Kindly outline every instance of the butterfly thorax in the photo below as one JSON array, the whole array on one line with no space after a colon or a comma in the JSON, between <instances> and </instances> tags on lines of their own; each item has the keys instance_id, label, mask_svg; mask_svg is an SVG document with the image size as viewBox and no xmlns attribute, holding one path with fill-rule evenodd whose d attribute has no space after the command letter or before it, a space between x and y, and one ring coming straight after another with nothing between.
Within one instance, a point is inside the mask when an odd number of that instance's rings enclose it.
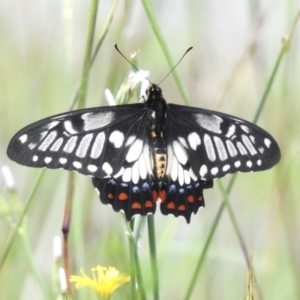
<instances>
[{"instance_id":1,"label":"butterfly thorax","mask_svg":"<svg viewBox=\"0 0 300 300\"><path fill-rule=\"evenodd\" d=\"M154 173L156 178L161 181L165 175L166 171L167 163L167 156L165 134L164 135L166 116L167 108L167 104L164 98L163 98L161 89L157 85L151 84L146 93L147 93L148 99L145 104L149 109L149 123L148 136L150 148L154 163Z\"/></svg>"}]
</instances>

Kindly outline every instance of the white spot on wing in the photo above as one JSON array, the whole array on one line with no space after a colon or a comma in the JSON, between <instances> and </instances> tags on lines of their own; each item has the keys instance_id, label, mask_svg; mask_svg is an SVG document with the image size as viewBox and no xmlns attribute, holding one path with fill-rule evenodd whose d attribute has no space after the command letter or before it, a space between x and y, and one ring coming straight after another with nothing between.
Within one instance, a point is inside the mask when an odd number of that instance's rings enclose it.
<instances>
[{"instance_id":1,"label":"white spot on wing","mask_svg":"<svg viewBox=\"0 0 300 300\"><path fill-rule=\"evenodd\" d=\"M125 147L128 147L129 146L135 141L136 137L137 136L133 135L129 137L128 138L125 144Z\"/></svg>"},{"instance_id":2,"label":"white spot on wing","mask_svg":"<svg viewBox=\"0 0 300 300\"><path fill-rule=\"evenodd\" d=\"M238 149L241 155L247 155L247 152L245 148L242 143L238 141L237 144Z\"/></svg>"},{"instance_id":3,"label":"white spot on wing","mask_svg":"<svg viewBox=\"0 0 300 300\"><path fill-rule=\"evenodd\" d=\"M270 139L266 138L264 139L264 143L268 149L270 147L271 143Z\"/></svg>"},{"instance_id":4,"label":"white spot on wing","mask_svg":"<svg viewBox=\"0 0 300 300\"><path fill-rule=\"evenodd\" d=\"M38 159L38 156L36 155L34 155L32 159L35 163Z\"/></svg>"},{"instance_id":5,"label":"white spot on wing","mask_svg":"<svg viewBox=\"0 0 300 300\"><path fill-rule=\"evenodd\" d=\"M74 167L78 169L82 168L82 164L80 162L76 161L74 161L73 164Z\"/></svg>"},{"instance_id":6,"label":"white spot on wing","mask_svg":"<svg viewBox=\"0 0 300 300\"><path fill-rule=\"evenodd\" d=\"M51 131L39 146L38 149L42 151L46 151L48 148L52 143L55 139L57 135L57 132L55 131Z\"/></svg>"},{"instance_id":7,"label":"white spot on wing","mask_svg":"<svg viewBox=\"0 0 300 300\"><path fill-rule=\"evenodd\" d=\"M261 154L265 153L264 152L264 148L262 147L261 147L259 148L258 149Z\"/></svg>"},{"instance_id":8,"label":"white spot on wing","mask_svg":"<svg viewBox=\"0 0 300 300\"><path fill-rule=\"evenodd\" d=\"M33 150L36 146L38 144L34 143L30 143L29 145L28 143L28 148L31 150Z\"/></svg>"},{"instance_id":9,"label":"white spot on wing","mask_svg":"<svg viewBox=\"0 0 300 300\"><path fill-rule=\"evenodd\" d=\"M100 112L96 113L90 112L91 113L86 113L81 116L81 117L84 121L84 130L86 131L93 130L97 129L102 128L108 125L112 122L114 121L114 112Z\"/></svg>"},{"instance_id":10,"label":"white spot on wing","mask_svg":"<svg viewBox=\"0 0 300 300\"><path fill-rule=\"evenodd\" d=\"M215 153L211 138L210 137L208 134L205 134L204 137L204 142L207 154L208 157L211 162L212 160L212 162L216 160L216 153Z\"/></svg>"},{"instance_id":11,"label":"white spot on wing","mask_svg":"<svg viewBox=\"0 0 300 300\"><path fill-rule=\"evenodd\" d=\"M90 154L91 158L96 159L100 156L103 150L104 145L105 141L105 136L104 132L100 132L96 137L93 144Z\"/></svg>"},{"instance_id":12,"label":"white spot on wing","mask_svg":"<svg viewBox=\"0 0 300 300\"><path fill-rule=\"evenodd\" d=\"M195 132L193 132L188 135L188 140L190 147L194 150L196 150L199 145L201 144L201 140L199 135Z\"/></svg>"},{"instance_id":13,"label":"white spot on wing","mask_svg":"<svg viewBox=\"0 0 300 300\"><path fill-rule=\"evenodd\" d=\"M246 162L247 167L251 168L252 166L252 162L250 160Z\"/></svg>"},{"instance_id":14,"label":"white spot on wing","mask_svg":"<svg viewBox=\"0 0 300 300\"><path fill-rule=\"evenodd\" d=\"M23 135L19 137L19 141L23 144L27 141L28 137L28 135L27 134L23 134Z\"/></svg>"},{"instance_id":15,"label":"white spot on wing","mask_svg":"<svg viewBox=\"0 0 300 300\"><path fill-rule=\"evenodd\" d=\"M249 138L247 137L249 136L243 135L242 136L242 140L246 147L250 153L252 155L258 154L257 153L257 152L253 145L252 144Z\"/></svg>"},{"instance_id":16,"label":"white spot on wing","mask_svg":"<svg viewBox=\"0 0 300 300\"><path fill-rule=\"evenodd\" d=\"M203 179L203 176L204 178L207 173L207 166L206 165L202 165L199 172L201 178L202 177Z\"/></svg>"},{"instance_id":17,"label":"white spot on wing","mask_svg":"<svg viewBox=\"0 0 300 300\"><path fill-rule=\"evenodd\" d=\"M64 127L67 133L71 134L71 135L79 133L78 132L78 131L74 129L72 122L69 120L67 120L63 122L64 126Z\"/></svg>"},{"instance_id":18,"label":"white spot on wing","mask_svg":"<svg viewBox=\"0 0 300 300\"><path fill-rule=\"evenodd\" d=\"M44 131L40 133L40 140L43 140L46 135L48 134L48 131Z\"/></svg>"},{"instance_id":19,"label":"white spot on wing","mask_svg":"<svg viewBox=\"0 0 300 300\"><path fill-rule=\"evenodd\" d=\"M189 170L189 174L191 178L195 181L199 180L198 179L198 178L195 174L191 168Z\"/></svg>"},{"instance_id":20,"label":"white spot on wing","mask_svg":"<svg viewBox=\"0 0 300 300\"><path fill-rule=\"evenodd\" d=\"M182 166L179 164L178 165L178 181L181 186L184 184L184 175Z\"/></svg>"},{"instance_id":21,"label":"white spot on wing","mask_svg":"<svg viewBox=\"0 0 300 300\"><path fill-rule=\"evenodd\" d=\"M135 184L137 184L139 180L140 175L139 172L139 165L138 161L136 161L132 168L132 182Z\"/></svg>"},{"instance_id":22,"label":"white spot on wing","mask_svg":"<svg viewBox=\"0 0 300 300\"><path fill-rule=\"evenodd\" d=\"M144 159L147 169L148 173L152 175L153 175L152 168L153 162L153 158L149 151L149 145L147 144L145 144L143 149L143 153Z\"/></svg>"},{"instance_id":23,"label":"white spot on wing","mask_svg":"<svg viewBox=\"0 0 300 300\"><path fill-rule=\"evenodd\" d=\"M183 137L178 137L178 141L186 148L188 148L186 141Z\"/></svg>"},{"instance_id":24,"label":"white spot on wing","mask_svg":"<svg viewBox=\"0 0 300 300\"><path fill-rule=\"evenodd\" d=\"M128 182L131 181L131 168L126 168L124 171L122 178L124 182Z\"/></svg>"},{"instance_id":25,"label":"white spot on wing","mask_svg":"<svg viewBox=\"0 0 300 300\"><path fill-rule=\"evenodd\" d=\"M223 132L220 130L220 125L223 121L224 120L220 117L216 115L208 115L200 113L196 114L194 114L195 119L198 124L205 129L210 131L211 132L219 134Z\"/></svg>"},{"instance_id":26,"label":"white spot on wing","mask_svg":"<svg viewBox=\"0 0 300 300\"><path fill-rule=\"evenodd\" d=\"M57 139L53 144L50 149L50 151L54 151L55 152L59 150L63 142L63 138L61 137Z\"/></svg>"},{"instance_id":27,"label":"white spot on wing","mask_svg":"<svg viewBox=\"0 0 300 300\"><path fill-rule=\"evenodd\" d=\"M122 167L117 174L116 174L112 177L116 178L120 177L124 172L125 168L124 170L124 167Z\"/></svg>"},{"instance_id":28,"label":"white spot on wing","mask_svg":"<svg viewBox=\"0 0 300 300\"><path fill-rule=\"evenodd\" d=\"M228 151L231 157L233 157L237 155L238 154L237 150L234 145L230 140L227 140L226 143Z\"/></svg>"},{"instance_id":29,"label":"white spot on wing","mask_svg":"<svg viewBox=\"0 0 300 300\"><path fill-rule=\"evenodd\" d=\"M50 157L45 157L45 159L44 160L46 164L50 163L52 160L52 158Z\"/></svg>"},{"instance_id":30,"label":"white spot on wing","mask_svg":"<svg viewBox=\"0 0 300 300\"><path fill-rule=\"evenodd\" d=\"M184 165L187 163L188 157L186 150L183 147L177 140L173 141L173 150L178 162Z\"/></svg>"},{"instance_id":31,"label":"white spot on wing","mask_svg":"<svg viewBox=\"0 0 300 300\"><path fill-rule=\"evenodd\" d=\"M236 126L233 124L231 124L228 129L227 134L226 132L226 137L229 138L233 135L235 134Z\"/></svg>"},{"instance_id":32,"label":"white spot on wing","mask_svg":"<svg viewBox=\"0 0 300 300\"><path fill-rule=\"evenodd\" d=\"M91 133L86 135L85 135L81 140L76 150L76 156L81 157L79 158L84 158L86 156L88 149L89 148L94 135L95 134Z\"/></svg>"},{"instance_id":33,"label":"white spot on wing","mask_svg":"<svg viewBox=\"0 0 300 300\"><path fill-rule=\"evenodd\" d=\"M229 170L230 168L230 166L231 165L227 164L223 166L222 171L225 172Z\"/></svg>"},{"instance_id":34,"label":"white spot on wing","mask_svg":"<svg viewBox=\"0 0 300 300\"><path fill-rule=\"evenodd\" d=\"M241 162L240 161L236 161L234 164L236 168L239 168L241 166Z\"/></svg>"},{"instance_id":35,"label":"white spot on wing","mask_svg":"<svg viewBox=\"0 0 300 300\"><path fill-rule=\"evenodd\" d=\"M214 175L216 175L218 173L219 169L217 167L213 167L211 170L211 174Z\"/></svg>"},{"instance_id":36,"label":"white spot on wing","mask_svg":"<svg viewBox=\"0 0 300 300\"><path fill-rule=\"evenodd\" d=\"M168 176L170 173L171 168L173 157L173 151L171 146L169 144L167 147L167 155L168 159L166 173Z\"/></svg>"},{"instance_id":37,"label":"white spot on wing","mask_svg":"<svg viewBox=\"0 0 300 300\"><path fill-rule=\"evenodd\" d=\"M137 161L142 152L143 148L143 141L139 139L136 139L132 145L130 147L128 151L126 156L126 160L129 162Z\"/></svg>"},{"instance_id":38,"label":"white spot on wing","mask_svg":"<svg viewBox=\"0 0 300 300\"><path fill-rule=\"evenodd\" d=\"M65 158L60 158L59 161L61 164L65 164L67 161L67 159Z\"/></svg>"},{"instance_id":39,"label":"white spot on wing","mask_svg":"<svg viewBox=\"0 0 300 300\"><path fill-rule=\"evenodd\" d=\"M219 157L221 161L223 161L227 159L228 157L223 141L218 137L216 136L214 136L214 140L218 154Z\"/></svg>"},{"instance_id":40,"label":"white spot on wing","mask_svg":"<svg viewBox=\"0 0 300 300\"><path fill-rule=\"evenodd\" d=\"M124 139L124 134L121 132L117 130L116 130L112 132L109 137L109 142L111 142L114 146L116 148L120 148L122 146Z\"/></svg>"},{"instance_id":41,"label":"white spot on wing","mask_svg":"<svg viewBox=\"0 0 300 300\"><path fill-rule=\"evenodd\" d=\"M258 160L257 161L257 165L260 166L261 166L262 162L260 159Z\"/></svg>"},{"instance_id":42,"label":"white spot on wing","mask_svg":"<svg viewBox=\"0 0 300 300\"><path fill-rule=\"evenodd\" d=\"M102 169L107 175L111 175L113 171L113 170L111 166L108 162L104 162L106 163L103 163Z\"/></svg>"},{"instance_id":43,"label":"white spot on wing","mask_svg":"<svg viewBox=\"0 0 300 300\"><path fill-rule=\"evenodd\" d=\"M170 174L173 181L176 181L177 180L178 172L178 162L175 156L174 155L171 163L170 161L171 165Z\"/></svg>"},{"instance_id":44,"label":"white spot on wing","mask_svg":"<svg viewBox=\"0 0 300 300\"><path fill-rule=\"evenodd\" d=\"M143 180L145 180L147 176L147 169L144 157L144 155L141 155L139 158L138 162L139 166L139 170L140 176Z\"/></svg>"},{"instance_id":45,"label":"white spot on wing","mask_svg":"<svg viewBox=\"0 0 300 300\"><path fill-rule=\"evenodd\" d=\"M95 165L91 164L87 166L88 171L92 172L93 173L97 171L98 167Z\"/></svg>"},{"instance_id":46,"label":"white spot on wing","mask_svg":"<svg viewBox=\"0 0 300 300\"><path fill-rule=\"evenodd\" d=\"M190 171L184 170L184 183L186 184L190 184L191 180L191 178L189 172Z\"/></svg>"},{"instance_id":47,"label":"white spot on wing","mask_svg":"<svg viewBox=\"0 0 300 300\"><path fill-rule=\"evenodd\" d=\"M65 145L63 149L63 151L68 153L72 153L72 152L74 149L76 145L77 139L78 137L76 136L74 136L70 138Z\"/></svg>"},{"instance_id":48,"label":"white spot on wing","mask_svg":"<svg viewBox=\"0 0 300 300\"><path fill-rule=\"evenodd\" d=\"M249 127L246 126L246 125L242 125L240 126L243 131L248 134L249 134L250 130Z\"/></svg>"},{"instance_id":49,"label":"white spot on wing","mask_svg":"<svg viewBox=\"0 0 300 300\"><path fill-rule=\"evenodd\" d=\"M51 122L47 125L47 129L50 130L56 126L61 122L58 121L53 121Z\"/></svg>"}]
</instances>

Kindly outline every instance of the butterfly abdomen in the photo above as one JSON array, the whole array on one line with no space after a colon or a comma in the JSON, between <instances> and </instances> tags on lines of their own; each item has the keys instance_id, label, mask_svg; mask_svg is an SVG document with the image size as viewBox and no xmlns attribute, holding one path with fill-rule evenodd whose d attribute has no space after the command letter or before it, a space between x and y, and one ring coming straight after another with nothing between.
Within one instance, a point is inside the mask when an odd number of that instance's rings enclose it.
<instances>
[{"instance_id":1,"label":"butterfly abdomen","mask_svg":"<svg viewBox=\"0 0 300 300\"><path fill-rule=\"evenodd\" d=\"M146 103L150 110L149 125L149 139L150 149L152 149L152 153L154 160L154 173L156 178L160 181L164 178L166 172L167 162L167 146L164 133L165 125L166 118L167 106L166 102L162 96L160 88L155 85L151 85L148 92L148 99Z\"/></svg>"}]
</instances>

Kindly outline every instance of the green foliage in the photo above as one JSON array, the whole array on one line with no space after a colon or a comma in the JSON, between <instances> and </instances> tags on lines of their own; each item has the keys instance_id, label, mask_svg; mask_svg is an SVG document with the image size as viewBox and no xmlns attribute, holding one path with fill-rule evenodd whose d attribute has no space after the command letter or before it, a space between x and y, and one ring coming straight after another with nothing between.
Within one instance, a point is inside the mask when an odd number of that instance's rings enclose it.
<instances>
[{"instance_id":1,"label":"green foliage","mask_svg":"<svg viewBox=\"0 0 300 300\"><path fill-rule=\"evenodd\" d=\"M262 7L259 1L237 2L225 5L223 1L175 1L99 2L97 14L93 14L98 1L34 1L21 3L4 1L0 3L0 37L1 41L0 80L1 105L0 164L9 166L15 179L15 186L8 189L5 180L1 179L0 212L0 291L1 299L62 299L58 282L57 267L62 263L53 258L52 248L53 238L61 233L65 200L70 180L67 172L60 170L39 171L23 167L9 161L5 153L8 142L15 132L31 122L67 110L74 105L74 99L82 99L76 105L87 107L105 105L104 90L108 87L115 96L131 67L114 49L116 42L126 56L140 49L137 59L139 68L149 70L151 82L159 82L190 45L194 47L177 68L161 85L167 102L188 103L194 106L221 111L247 119L254 120L273 135L280 145L282 156L281 162L270 171L226 177L211 190L205 190L206 208L192 217L191 224L186 224L184 219L162 216L158 210L152 223L140 222L140 233L132 232L138 247L133 242L129 247L130 229L126 227L121 215L117 214L108 206L102 205L92 187L90 178L76 174L74 180L72 217L69 241L71 272L78 275L80 268L88 270L96 265L113 266L125 273L137 272L146 297L151 299L159 287L160 299L280 299L300 299L299 232L300 220L298 180L300 160L299 155L300 67L298 57L300 43L299 23L296 27L296 1L290 0L278 4L271 1L268 7ZM132 286L128 284L121 287L113 294L112 299L130 299ZM87 290L74 291L74 299L93 299L94 294ZM89 63L97 44L99 48L91 66ZM154 225L156 238L152 241ZM148 239L147 225L151 234ZM131 263L134 258L138 265Z\"/></svg>"}]
</instances>

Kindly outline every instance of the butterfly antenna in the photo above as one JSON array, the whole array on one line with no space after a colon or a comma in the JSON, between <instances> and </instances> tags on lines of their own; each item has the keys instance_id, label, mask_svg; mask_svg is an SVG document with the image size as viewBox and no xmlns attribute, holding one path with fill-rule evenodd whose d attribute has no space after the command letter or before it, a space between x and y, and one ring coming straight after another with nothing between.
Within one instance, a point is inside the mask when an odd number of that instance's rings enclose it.
<instances>
[{"instance_id":1,"label":"butterfly antenna","mask_svg":"<svg viewBox=\"0 0 300 300\"><path fill-rule=\"evenodd\" d=\"M144 77L141 71L127 58L119 49L117 45L118 44L115 44L115 48L120 55L136 70L138 72L147 80L148 80L150 84L151 84L150 80L148 78Z\"/></svg>"},{"instance_id":2,"label":"butterfly antenna","mask_svg":"<svg viewBox=\"0 0 300 300\"><path fill-rule=\"evenodd\" d=\"M180 59L176 64L167 74L157 85L161 85L159 84L164 81L173 71L179 64L183 59L189 51L193 49L193 47L189 47Z\"/></svg>"}]
</instances>

